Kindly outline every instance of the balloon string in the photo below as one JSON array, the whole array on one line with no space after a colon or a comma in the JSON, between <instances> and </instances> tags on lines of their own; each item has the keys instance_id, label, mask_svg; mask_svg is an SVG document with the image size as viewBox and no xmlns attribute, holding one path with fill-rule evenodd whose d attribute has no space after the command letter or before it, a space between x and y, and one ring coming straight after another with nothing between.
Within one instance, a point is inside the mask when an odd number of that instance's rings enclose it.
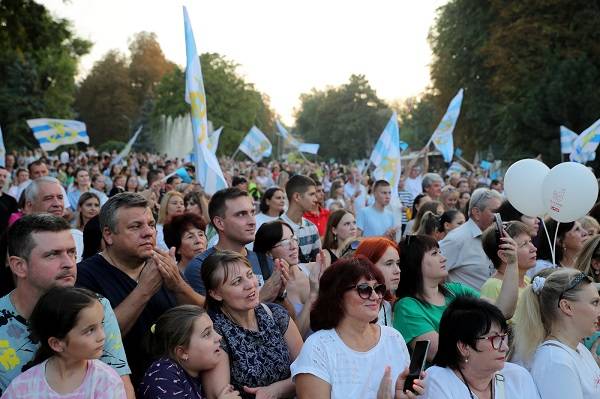
<instances>
[{"instance_id":1,"label":"balloon string","mask_svg":"<svg viewBox=\"0 0 600 399\"><path fill-rule=\"evenodd\" d=\"M560 222L557 221L556 229L554 239L554 243L552 249L553 249L552 253L553 259L553 264L557 266L555 258L556 248L556 244L558 231L560 223Z\"/></svg>"},{"instance_id":2,"label":"balloon string","mask_svg":"<svg viewBox=\"0 0 600 399\"><path fill-rule=\"evenodd\" d=\"M549 235L548 231L544 218L540 218L544 227L544 231L546 235L552 258L553 264L555 259L554 247Z\"/></svg>"}]
</instances>

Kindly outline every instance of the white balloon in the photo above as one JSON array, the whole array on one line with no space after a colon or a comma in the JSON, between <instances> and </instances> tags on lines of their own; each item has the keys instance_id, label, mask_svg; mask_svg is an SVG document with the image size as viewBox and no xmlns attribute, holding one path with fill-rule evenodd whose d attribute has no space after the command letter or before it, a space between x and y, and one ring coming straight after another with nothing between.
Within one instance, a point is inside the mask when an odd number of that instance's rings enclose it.
<instances>
[{"instance_id":1,"label":"white balloon","mask_svg":"<svg viewBox=\"0 0 600 399\"><path fill-rule=\"evenodd\" d=\"M504 190L507 198L512 205L520 212L527 216L542 216L546 213L547 208L542 200L542 185L550 170L545 164L540 161L533 159L524 159L516 162L510 166L505 175L504 180Z\"/></svg>"},{"instance_id":2,"label":"white balloon","mask_svg":"<svg viewBox=\"0 0 600 399\"><path fill-rule=\"evenodd\" d=\"M596 202L598 191L598 183L593 173L586 167L580 163L572 162L564 162L552 168L544 181L542 188L542 197L548 213L555 220L561 222L572 222L587 214Z\"/></svg>"}]
</instances>

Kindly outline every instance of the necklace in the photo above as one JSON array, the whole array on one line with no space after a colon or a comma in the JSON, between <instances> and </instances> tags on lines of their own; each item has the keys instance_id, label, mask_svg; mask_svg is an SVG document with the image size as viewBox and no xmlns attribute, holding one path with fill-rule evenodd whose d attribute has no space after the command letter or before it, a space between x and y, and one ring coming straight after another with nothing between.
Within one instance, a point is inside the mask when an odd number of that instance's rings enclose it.
<instances>
[{"instance_id":1,"label":"necklace","mask_svg":"<svg viewBox=\"0 0 600 399\"><path fill-rule=\"evenodd\" d=\"M457 369L462 378L463 382L465 385L469 393L471 399L475 399L475 397L465 377L460 368ZM494 399L493 385L490 381L490 397ZM483 390L479 390L479 392L483 392Z\"/></svg>"},{"instance_id":2,"label":"necklace","mask_svg":"<svg viewBox=\"0 0 600 399\"><path fill-rule=\"evenodd\" d=\"M225 307L226 306L221 306L221 310L224 315L232 322L240 327L255 331L258 331L258 322L255 318L255 323L250 322L250 328L247 328L242 325Z\"/></svg>"}]
</instances>

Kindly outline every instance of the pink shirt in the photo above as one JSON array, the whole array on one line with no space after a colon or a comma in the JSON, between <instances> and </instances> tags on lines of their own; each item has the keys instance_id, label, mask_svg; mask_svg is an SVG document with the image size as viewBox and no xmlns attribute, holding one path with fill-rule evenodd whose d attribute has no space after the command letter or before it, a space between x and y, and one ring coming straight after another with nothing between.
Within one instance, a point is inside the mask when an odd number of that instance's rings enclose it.
<instances>
[{"instance_id":1,"label":"pink shirt","mask_svg":"<svg viewBox=\"0 0 600 399\"><path fill-rule=\"evenodd\" d=\"M122 381L118 374L109 366L98 360L89 360L86 374L82 383L75 391L64 395L59 394L52 389L47 382L45 376L46 360L21 374L12 381L7 389L2 396L2 398L29 399L39 398L58 399L86 399L90 398L99 399L125 399L126 395Z\"/></svg>"}]
</instances>

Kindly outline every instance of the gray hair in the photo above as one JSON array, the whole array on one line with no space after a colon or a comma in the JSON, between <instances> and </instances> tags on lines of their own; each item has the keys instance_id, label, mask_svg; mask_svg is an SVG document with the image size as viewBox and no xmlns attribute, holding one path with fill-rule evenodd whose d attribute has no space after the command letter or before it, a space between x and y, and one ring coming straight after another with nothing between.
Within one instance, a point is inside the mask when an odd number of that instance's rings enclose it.
<instances>
[{"instance_id":1,"label":"gray hair","mask_svg":"<svg viewBox=\"0 0 600 399\"><path fill-rule=\"evenodd\" d=\"M496 199L502 202L503 198L501 194L494 190L491 190L487 188L478 188L472 192L470 200L468 210L469 216L473 208L476 208L483 211L487 208L491 199Z\"/></svg>"},{"instance_id":2,"label":"gray hair","mask_svg":"<svg viewBox=\"0 0 600 399\"><path fill-rule=\"evenodd\" d=\"M59 180L53 177L49 176L43 176L34 180L28 185L24 191L25 199L26 202L32 202L37 200L39 195L41 184L57 184L62 187L62 186Z\"/></svg>"},{"instance_id":3,"label":"gray hair","mask_svg":"<svg viewBox=\"0 0 600 399\"><path fill-rule=\"evenodd\" d=\"M100 230L103 231L105 227L108 227L111 232L117 233L117 226L118 222L117 217L117 211L122 208L129 208L140 207L144 208L148 207L148 201L143 196L138 193L124 192L115 195L108 200L101 208L99 218Z\"/></svg>"},{"instance_id":4,"label":"gray hair","mask_svg":"<svg viewBox=\"0 0 600 399\"><path fill-rule=\"evenodd\" d=\"M427 173L423 176L422 183L422 187L423 191L431 185L436 182L442 183L443 185L443 180L439 174L435 173Z\"/></svg>"}]
</instances>

